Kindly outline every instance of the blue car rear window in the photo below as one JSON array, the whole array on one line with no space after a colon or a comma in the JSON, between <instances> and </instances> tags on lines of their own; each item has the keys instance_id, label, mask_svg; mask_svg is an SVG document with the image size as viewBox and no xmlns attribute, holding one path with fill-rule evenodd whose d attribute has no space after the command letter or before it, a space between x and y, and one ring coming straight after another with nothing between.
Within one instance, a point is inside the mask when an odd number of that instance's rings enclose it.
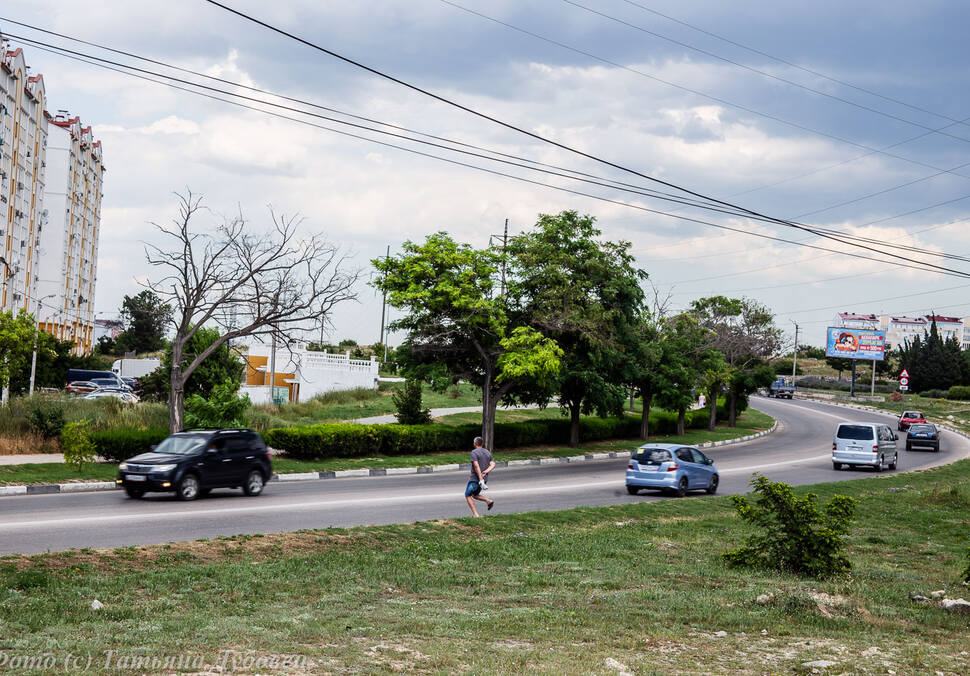
<instances>
[{"instance_id":1,"label":"blue car rear window","mask_svg":"<svg viewBox=\"0 0 970 676\"><path fill-rule=\"evenodd\" d=\"M642 464L660 464L664 462L668 462L672 460L670 452L664 449L638 449L634 457L635 461Z\"/></svg>"}]
</instances>

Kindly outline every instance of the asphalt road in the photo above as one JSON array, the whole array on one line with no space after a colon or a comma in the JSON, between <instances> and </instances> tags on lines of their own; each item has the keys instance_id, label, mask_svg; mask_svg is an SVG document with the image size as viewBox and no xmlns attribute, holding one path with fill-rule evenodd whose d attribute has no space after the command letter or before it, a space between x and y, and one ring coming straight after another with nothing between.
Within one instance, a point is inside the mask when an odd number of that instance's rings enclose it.
<instances>
[{"instance_id":1,"label":"asphalt road","mask_svg":"<svg viewBox=\"0 0 970 676\"><path fill-rule=\"evenodd\" d=\"M153 494L142 500L130 500L120 491L80 494L64 494L0 497L0 555L64 550L83 547L98 548L161 543L227 535L290 531L309 528L400 523L469 515L462 495L468 472L339 479L269 484L262 497L245 498L240 491L218 490L206 498L185 504L166 494ZM835 423L844 420L888 421L889 417L812 402L755 398L752 405L779 420L779 430L758 440L706 451L714 458L721 477L720 494L745 492L753 471L797 485L870 476L872 469L834 471L829 457ZM655 494L627 495L624 484L625 460L617 459L570 464L505 468L494 471L487 495L497 501L493 514L625 503L668 498ZM906 452L900 441L898 472L944 464L970 456L970 442L954 435L944 435L941 452ZM684 499L704 499L702 492Z\"/></svg>"}]
</instances>

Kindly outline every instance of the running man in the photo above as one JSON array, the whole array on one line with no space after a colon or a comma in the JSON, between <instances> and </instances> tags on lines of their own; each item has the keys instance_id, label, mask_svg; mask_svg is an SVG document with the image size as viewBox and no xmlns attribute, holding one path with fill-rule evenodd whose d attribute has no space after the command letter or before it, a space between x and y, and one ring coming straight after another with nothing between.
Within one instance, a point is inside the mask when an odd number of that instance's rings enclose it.
<instances>
[{"instance_id":1,"label":"running man","mask_svg":"<svg viewBox=\"0 0 970 676\"><path fill-rule=\"evenodd\" d=\"M491 452L483 446L483 437L476 437L473 442L474 447L470 454L471 464L471 473L465 492L466 501L472 512L473 516L480 517L473 501L477 500L487 502L487 510L491 510L495 502L480 495L488 474L496 467Z\"/></svg>"}]
</instances>

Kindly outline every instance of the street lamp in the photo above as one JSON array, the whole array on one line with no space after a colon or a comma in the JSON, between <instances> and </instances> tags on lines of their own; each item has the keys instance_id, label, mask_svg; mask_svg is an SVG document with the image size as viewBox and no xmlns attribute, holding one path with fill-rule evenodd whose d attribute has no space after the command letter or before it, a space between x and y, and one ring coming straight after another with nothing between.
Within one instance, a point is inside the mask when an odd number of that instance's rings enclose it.
<instances>
[{"instance_id":1,"label":"street lamp","mask_svg":"<svg viewBox=\"0 0 970 676\"><path fill-rule=\"evenodd\" d=\"M12 267L6 258L0 256L0 262L4 267L4 273L3 282L0 286L2 290L3 306L0 306L0 311L5 310L7 285L10 277L16 274L19 268L19 260L14 260ZM9 377L7 377L2 384L2 390L0 390L0 405L6 406L9 396ZM7 358L5 354L4 361L6 363Z\"/></svg>"},{"instance_id":2,"label":"street lamp","mask_svg":"<svg viewBox=\"0 0 970 676\"><path fill-rule=\"evenodd\" d=\"M44 300L55 297L59 294L53 293L37 300L37 316L35 319L35 334L34 339L28 397L32 397L35 384L36 366L39 332L39 316L41 306Z\"/></svg>"}]
</instances>

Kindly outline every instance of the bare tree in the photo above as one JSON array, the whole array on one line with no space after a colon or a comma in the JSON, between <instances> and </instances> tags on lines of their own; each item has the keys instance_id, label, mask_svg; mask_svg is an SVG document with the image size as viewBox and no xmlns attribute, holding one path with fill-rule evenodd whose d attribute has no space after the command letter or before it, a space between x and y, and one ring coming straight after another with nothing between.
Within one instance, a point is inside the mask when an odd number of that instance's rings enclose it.
<instances>
[{"instance_id":1,"label":"bare tree","mask_svg":"<svg viewBox=\"0 0 970 676\"><path fill-rule=\"evenodd\" d=\"M223 345L234 339L246 336L272 336L286 341L296 332L327 317L337 303L358 298L355 288L360 272L346 267L349 256L319 236L303 237L297 231L302 219L270 212L272 225L268 232L251 233L242 215L224 219L211 235L193 229L192 220L203 210L202 197L189 192L179 196L179 214L168 227L152 223L173 244L169 247L146 245L147 262L165 272L165 276L145 285L176 308L171 319L175 329L172 347L171 391L169 401L170 431L181 431L184 423L184 393L187 380L202 362ZM221 337L198 355L185 355L185 346L199 328L207 324L219 326Z\"/></svg>"}]
</instances>

